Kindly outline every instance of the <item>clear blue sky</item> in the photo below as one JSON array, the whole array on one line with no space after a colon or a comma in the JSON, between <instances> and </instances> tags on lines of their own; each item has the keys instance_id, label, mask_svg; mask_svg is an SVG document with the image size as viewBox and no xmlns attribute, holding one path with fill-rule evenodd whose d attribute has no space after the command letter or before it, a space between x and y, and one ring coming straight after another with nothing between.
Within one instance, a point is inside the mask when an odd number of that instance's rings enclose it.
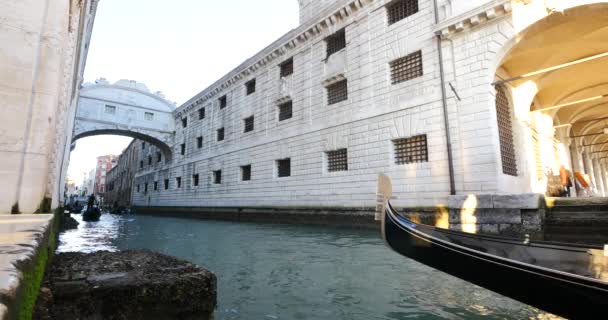
<instances>
[{"instance_id":1,"label":"clear blue sky","mask_svg":"<svg viewBox=\"0 0 608 320\"><path fill-rule=\"evenodd\" d=\"M85 82L92 82L101 76L112 82L122 79L129 79L144 83L153 91L162 91L167 99L181 104L298 25L298 0L100 0L95 23L85 74ZM78 181L82 178L82 173L94 168L96 156L108 154L118 154L129 144L130 138L99 136L79 140L71 156L69 177Z\"/></svg>"}]
</instances>

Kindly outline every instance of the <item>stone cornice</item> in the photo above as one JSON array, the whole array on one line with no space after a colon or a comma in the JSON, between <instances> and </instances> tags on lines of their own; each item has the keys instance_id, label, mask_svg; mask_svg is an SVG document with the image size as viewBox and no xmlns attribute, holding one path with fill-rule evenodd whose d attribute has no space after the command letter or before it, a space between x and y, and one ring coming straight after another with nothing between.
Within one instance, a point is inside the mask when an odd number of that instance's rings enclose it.
<instances>
[{"instance_id":1,"label":"stone cornice","mask_svg":"<svg viewBox=\"0 0 608 320\"><path fill-rule=\"evenodd\" d=\"M197 107L205 103L232 85L246 78L265 66L299 48L304 44L326 33L326 30L339 26L345 25L350 18L360 11L364 7L366 7L379 0L351 0L338 3L338 7L331 7L325 12L321 12L318 19L314 19L309 22L291 31L257 54L243 63L225 76L192 98L175 110L175 119L180 118Z\"/></svg>"},{"instance_id":2,"label":"stone cornice","mask_svg":"<svg viewBox=\"0 0 608 320\"><path fill-rule=\"evenodd\" d=\"M433 31L445 38L449 38L452 36L461 32L494 20L501 17L511 14L512 9L510 0L493 0L481 6L468 11L456 16L450 18L436 25Z\"/></svg>"}]
</instances>

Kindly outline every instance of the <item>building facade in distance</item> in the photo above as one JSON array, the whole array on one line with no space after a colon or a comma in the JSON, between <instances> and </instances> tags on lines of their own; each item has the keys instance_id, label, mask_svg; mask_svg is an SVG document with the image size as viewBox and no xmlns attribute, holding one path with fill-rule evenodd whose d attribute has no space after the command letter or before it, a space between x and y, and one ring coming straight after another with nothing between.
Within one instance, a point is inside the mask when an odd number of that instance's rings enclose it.
<instances>
[{"instance_id":1,"label":"building facade in distance","mask_svg":"<svg viewBox=\"0 0 608 320\"><path fill-rule=\"evenodd\" d=\"M105 193L105 204L112 207L116 206L120 208L126 208L131 206L132 187L135 175L139 169L140 161L140 148L146 148L146 142L137 140L134 139L118 158L116 165L107 173L107 189Z\"/></svg>"},{"instance_id":2,"label":"building facade in distance","mask_svg":"<svg viewBox=\"0 0 608 320\"><path fill-rule=\"evenodd\" d=\"M94 194L99 197L100 201L103 203L104 199L104 195L107 190L107 175L110 170L117 164L118 157L114 155L107 155L105 156L101 156L97 158L96 169L95 168L96 176L95 174Z\"/></svg>"}]
</instances>

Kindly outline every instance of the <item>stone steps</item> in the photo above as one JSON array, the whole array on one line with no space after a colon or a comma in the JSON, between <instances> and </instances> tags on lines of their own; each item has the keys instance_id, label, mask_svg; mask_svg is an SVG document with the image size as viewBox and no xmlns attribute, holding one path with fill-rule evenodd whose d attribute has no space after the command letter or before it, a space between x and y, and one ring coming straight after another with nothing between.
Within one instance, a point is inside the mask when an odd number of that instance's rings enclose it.
<instances>
[{"instance_id":1,"label":"stone steps","mask_svg":"<svg viewBox=\"0 0 608 320\"><path fill-rule=\"evenodd\" d=\"M573 198L559 199L549 199L548 203L548 207L546 211L545 224L548 226L608 226L608 199L604 198Z\"/></svg>"}]
</instances>

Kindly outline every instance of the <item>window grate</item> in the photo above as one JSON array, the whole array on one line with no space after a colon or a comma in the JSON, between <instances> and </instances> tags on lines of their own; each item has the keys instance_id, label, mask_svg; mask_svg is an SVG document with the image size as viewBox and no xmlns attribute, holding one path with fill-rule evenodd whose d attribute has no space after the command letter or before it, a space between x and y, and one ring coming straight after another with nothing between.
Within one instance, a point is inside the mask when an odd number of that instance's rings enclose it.
<instances>
[{"instance_id":1,"label":"window grate","mask_svg":"<svg viewBox=\"0 0 608 320\"><path fill-rule=\"evenodd\" d=\"M198 119L201 120L205 118L205 108L202 108L198 110Z\"/></svg>"},{"instance_id":2,"label":"window grate","mask_svg":"<svg viewBox=\"0 0 608 320\"><path fill-rule=\"evenodd\" d=\"M193 177L193 186L199 186L199 174L194 174Z\"/></svg>"},{"instance_id":3,"label":"window grate","mask_svg":"<svg viewBox=\"0 0 608 320\"><path fill-rule=\"evenodd\" d=\"M149 112L145 112L145 120L150 121L152 121L154 118L154 113Z\"/></svg>"},{"instance_id":4,"label":"window grate","mask_svg":"<svg viewBox=\"0 0 608 320\"><path fill-rule=\"evenodd\" d=\"M116 113L116 106L108 105L106 105L105 108L105 113L113 115L117 114Z\"/></svg>"},{"instance_id":5,"label":"window grate","mask_svg":"<svg viewBox=\"0 0 608 320\"><path fill-rule=\"evenodd\" d=\"M500 147L502 163L503 173L508 175L517 176L517 167L513 135L510 108L508 99L505 90L504 86L496 86L496 108Z\"/></svg>"},{"instance_id":6,"label":"window grate","mask_svg":"<svg viewBox=\"0 0 608 320\"><path fill-rule=\"evenodd\" d=\"M417 51L406 56L395 60L390 62L391 76L392 84L395 84L407 81L411 79L419 77L423 75L422 55L421 51Z\"/></svg>"},{"instance_id":7,"label":"window grate","mask_svg":"<svg viewBox=\"0 0 608 320\"><path fill-rule=\"evenodd\" d=\"M148 191L148 183L145 183L144 186L144 193L147 193ZM103 190L102 191L103 193Z\"/></svg>"},{"instance_id":8,"label":"window grate","mask_svg":"<svg viewBox=\"0 0 608 320\"><path fill-rule=\"evenodd\" d=\"M250 116L250 117L244 119L244 133L250 132L254 130L254 116Z\"/></svg>"},{"instance_id":9,"label":"window grate","mask_svg":"<svg viewBox=\"0 0 608 320\"><path fill-rule=\"evenodd\" d=\"M221 128L217 130L217 141L223 141L224 139L224 128Z\"/></svg>"},{"instance_id":10,"label":"window grate","mask_svg":"<svg viewBox=\"0 0 608 320\"><path fill-rule=\"evenodd\" d=\"M201 136L202 137L197 137L197 148L200 149L203 147L203 137Z\"/></svg>"},{"instance_id":11,"label":"window grate","mask_svg":"<svg viewBox=\"0 0 608 320\"><path fill-rule=\"evenodd\" d=\"M256 79L253 79L249 81L245 84L246 88L246 92L248 96L256 91Z\"/></svg>"},{"instance_id":12,"label":"window grate","mask_svg":"<svg viewBox=\"0 0 608 320\"><path fill-rule=\"evenodd\" d=\"M160 152L157 152L157 163L160 163L162 160L162 156Z\"/></svg>"},{"instance_id":13,"label":"window grate","mask_svg":"<svg viewBox=\"0 0 608 320\"><path fill-rule=\"evenodd\" d=\"M181 177L177 177L176 180L176 184L177 188L181 188L181 184L182 180Z\"/></svg>"},{"instance_id":14,"label":"window grate","mask_svg":"<svg viewBox=\"0 0 608 320\"><path fill-rule=\"evenodd\" d=\"M347 81L346 79L327 86L327 92L328 106L348 99L348 88Z\"/></svg>"},{"instance_id":15,"label":"window grate","mask_svg":"<svg viewBox=\"0 0 608 320\"><path fill-rule=\"evenodd\" d=\"M182 123L182 127L185 128L186 128L188 124L188 120L186 116L185 118L183 118L181 119Z\"/></svg>"},{"instance_id":16,"label":"window grate","mask_svg":"<svg viewBox=\"0 0 608 320\"><path fill-rule=\"evenodd\" d=\"M164 189L167 190L169 189L169 179L164 179Z\"/></svg>"},{"instance_id":17,"label":"window grate","mask_svg":"<svg viewBox=\"0 0 608 320\"><path fill-rule=\"evenodd\" d=\"M185 143L183 144L181 144L180 147L180 153L181 155L185 155L186 147Z\"/></svg>"},{"instance_id":18,"label":"window grate","mask_svg":"<svg viewBox=\"0 0 608 320\"><path fill-rule=\"evenodd\" d=\"M293 105L292 101L288 101L278 106L279 110L279 121L287 120L288 119L292 118L292 105Z\"/></svg>"},{"instance_id":19,"label":"window grate","mask_svg":"<svg viewBox=\"0 0 608 320\"><path fill-rule=\"evenodd\" d=\"M387 8L388 20L388 24L391 25L414 14L418 12L419 8L418 7L418 0L396 0L393 4L389 4Z\"/></svg>"},{"instance_id":20,"label":"window grate","mask_svg":"<svg viewBox=\"0 0 608 320\"><path fill-rule=\"evenodd\" d=\"M158 191L158 181L155 181L154 184L154 191Z\"/></svg>"},{"instance_id":21,"label":"window grate","mask_svg":"<svg viewBox=\"0 0 608 320\"><path fill-rule=\"evenodd\" d=\"M151 166L152 164L152 156L148 156L148 165Z\"/></svg>"},{"instance_id":22,"label":"window grate","mask_svg":"<svg viewBox=\"0 0 608 320\"><path fill-rule=\"evenodd\" d=\"M287 60L280 65L280 77L286 77L294 73L294 65L293 58L291 58Z\"/></svg>"},{"instance_id":23,"label":"window grate","mask_svg":"<svg viewBox=\"0 0 608 320\"><path fill-rule=\"evenodd\" d=\"M286 158L288 159L277 160L277 165L278 177L287 177L291 176L291 169L290 158Z\"/></svg>"},{"instance_id":24,"label":"window grate","mask_svg":"<svg viewBox=\"0 0 608 320\"><path fill-rule=\"evenodd\" d=\"M344 149L339 149L334 151L330 151L326 152L328 164L328 172L347 171L348 169L348 165L347 148L342 148Z\"/></svg>"},{"instance_id":25,"label":"window grate","mask_svg":"<svg viewBox=\"0 0 608 320\"><path fill-rule=\"evenodd\" d=\"M326 57L328 58L335 53L339 52L341 50L346 47L346 45L345 30L343 29L331 35L325 39L326 45Z\"/></svg>"},{"instance_id":26,"label":"window grate","mask_svg":"<svg viewBox=\"0 0 608 320\"><path fill-rule=\"evenodd\" d=\"M144 162L142 159L140 162L140 169L143 169L144 167Z\"/></svg>"},{"instance_id":27,"label":"window grate","mask_svg":"<svg viewBox=\"0 0 608 320\"><path fill-rule=\"evenodd\" d=\"M222 180L222 174L221 170L215 170L217 171L213 171L213 174L214 184L221 184Z\"/></svg>"},{"instance_id":28,"label":"window grate","mask_svg":"<svg viewBox=\"0 0 608 320\"><path fill-rule=\"evenodd\" d=\"M224 109L227 105L227 96L225 95L223 96L218 99L219 103L219 105L220 109Z\"/></svg>"},{"instance_id":29,"label":"window grate","mask_svg":"<svg viewBox=\"0 0 608 320\"><path fill-rule=\"evenodd\" d=\"M394 147L395 163L399 165L404 164L419 162L428 162L428 153L427 138L426 134L424 135L419 135L407 138L404 138L393 140Z\"/></svg>"},{"instance_id":30,"label":"window grate","mask_svg":"<svg viewBox=\"0 0 608 320\"><path fill-rule=\"evenodd\" d=\"M244 165L246 166L241 166L242 181L250 181L251 179L251 165Z\"/></svg>"}]
</instances>

